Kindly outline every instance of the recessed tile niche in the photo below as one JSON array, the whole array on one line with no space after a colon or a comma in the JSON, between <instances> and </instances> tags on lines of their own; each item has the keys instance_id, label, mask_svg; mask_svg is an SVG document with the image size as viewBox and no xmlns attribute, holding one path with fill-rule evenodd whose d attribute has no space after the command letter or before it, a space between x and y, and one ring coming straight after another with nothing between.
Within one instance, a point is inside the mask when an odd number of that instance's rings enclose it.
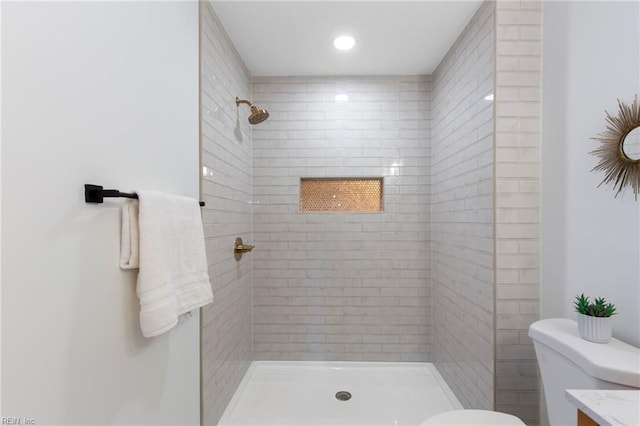
<instances>
[{"instance_id":1,"label":"recessed tile niche","mask_svg":"<svg viewBox=\"0 0 640 426\"><path fill-rule=\"evenodd\" d=\"M379 177L371 178L362 178L341 177L337 178L300 178L300 213L325 212L343 212L350 213L373 212L383 212L382 198L383 192L383 178Z\"/></svg>"}]
</instances>

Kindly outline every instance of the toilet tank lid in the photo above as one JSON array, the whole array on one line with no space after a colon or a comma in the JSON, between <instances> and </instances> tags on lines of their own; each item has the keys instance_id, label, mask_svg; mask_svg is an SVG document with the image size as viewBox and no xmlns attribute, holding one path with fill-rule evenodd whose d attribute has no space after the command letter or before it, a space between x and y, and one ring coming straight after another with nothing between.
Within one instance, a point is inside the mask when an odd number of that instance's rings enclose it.
<instances>
[{"instance_id":1,"label":"toilet tank lid","mask_svg":"<svg viewBox=\"0 0 640 426\"><path fill-rule=\"evenodd\" d=\"M640 349L613 338L606 344L593 343L582 339L579 334L576 321L562 318L540 320L532 324L529 328L529 337L547 346L573 361L588 374L602 380L633 387L640 388Z\"/></svg>"}]
</instances>

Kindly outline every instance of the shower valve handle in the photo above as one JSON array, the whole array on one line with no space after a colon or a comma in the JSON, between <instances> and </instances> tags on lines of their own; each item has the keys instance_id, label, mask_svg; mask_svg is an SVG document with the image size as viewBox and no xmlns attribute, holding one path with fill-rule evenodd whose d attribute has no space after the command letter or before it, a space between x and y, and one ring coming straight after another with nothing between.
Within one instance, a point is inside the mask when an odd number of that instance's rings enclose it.
<instances>
[{"instance_id":1,"label":"shower valve handle","mask_svg":"<svg viewBox=\"0 0 640 426\"><path fill-rule=\"evenodd\" d=\"M234 244L234 255L236 259L236 260L240 260L242 256L242 254L247 252L251 252L255 247L254 245L244 244L243 243L242 239L239 237L235 239Z\"/></svg>"},{"instance_id":2,"label":"shower valve handle","mask_svg":"<svg viewBox=\"0 0 640 426\"><path fill-rule=\"evenodd\" d=\"M253 245L243 244L239 244L235 246L234 250L237 251L244 253L246 252L250 252L256 247Z\"/></svg>"}]
</instances>

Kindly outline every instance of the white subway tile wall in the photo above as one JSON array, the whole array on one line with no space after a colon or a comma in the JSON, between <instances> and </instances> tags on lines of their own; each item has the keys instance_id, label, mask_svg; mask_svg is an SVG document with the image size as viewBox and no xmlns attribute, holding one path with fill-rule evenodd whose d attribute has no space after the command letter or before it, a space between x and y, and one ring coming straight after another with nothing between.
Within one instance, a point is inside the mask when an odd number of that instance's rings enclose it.
<instances>
[{"instance_id":1,"label":"white subway tile wall","mask_svg":"<svg viewBox=\"0 0 640 426\"><path fill-rule=\"evenodd\" d=\"M213 286L214 303L202 309L201 371L202 375L202 422L207 425L216 425L252 359L251 256L245 257L239 262L234 259L232 247L236 235L249 243L251 239L251 129L246 119L250 110L243 105L238 113L234 97L249 98L251 89L250 75L208 2L200 2L201 14L201 190L206 206L203 210L203 216L209 272Z\"/></svg>"},{"instance_id":2,"label":"white subway tile wall","mask_svg":"<svg viewBox=\"0 0 640 426\"><path fill-rule=\"evenodd\" d=\"M269 120L253 129L254 249L254 355L259 360L429 361L431 356L430 265L429 253L430 117L430 78L426 76L356 76L349 77L258 77L253 79L253 101L272 112ZM300 213L299 192L301 177L371 177L384 176L384 213ZM335 100L338 94L348 96L348 101Z\"/></svg>"},{"instance_id":3,"label":"white subway tile wall","mask_svg":"<svg viewBox=\"0 0 640 426\"><path fill-rule=\"evenodd\" d=\"M438 369L461 402L467 408L494 409L494 216L493 179L494 148L493 133L493 103L490 96L493 92L494 8L493 3L487 2L482 5L434 72L432 98L432 151L431 202L433 317L433 357Z\"/></svg>"},{"instance_id":4,"label":"white subway tile wall","mask_svg":"<svg viewBox=\"0 0 640 426\"><path fill-rule=\"evenodd\" d=\"M542 1L497 1L496 6L496 136L496 162L495 166L496 188L496 409L516 415L529 425L540 424L539 411L540 387L535 353L528 332L529 325L539 318L540 273L539 266L540 242L540 145L542 34Z\"/></svg>"}]
</instances>

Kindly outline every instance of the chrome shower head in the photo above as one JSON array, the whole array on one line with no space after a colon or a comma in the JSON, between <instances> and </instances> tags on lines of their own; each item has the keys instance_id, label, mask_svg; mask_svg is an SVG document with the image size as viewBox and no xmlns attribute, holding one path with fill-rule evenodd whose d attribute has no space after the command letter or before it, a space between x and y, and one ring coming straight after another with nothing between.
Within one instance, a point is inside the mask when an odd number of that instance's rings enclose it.
<instances>
[{"instance_id":1,"label":"chrome shower head","mask_svg":"<svg viewBox=\"0 0 640 426\"><path fill-rule=\"evenodd\" d=\"M242 100L236 97L236 103L238 107L242 103L248 104L251 109L251 113L248 119L249 123L253 125L261 123L268 119L269 115L269 111L262 109L255 105L250 101L246 100Z\"/></svg>"}]
</instances>

